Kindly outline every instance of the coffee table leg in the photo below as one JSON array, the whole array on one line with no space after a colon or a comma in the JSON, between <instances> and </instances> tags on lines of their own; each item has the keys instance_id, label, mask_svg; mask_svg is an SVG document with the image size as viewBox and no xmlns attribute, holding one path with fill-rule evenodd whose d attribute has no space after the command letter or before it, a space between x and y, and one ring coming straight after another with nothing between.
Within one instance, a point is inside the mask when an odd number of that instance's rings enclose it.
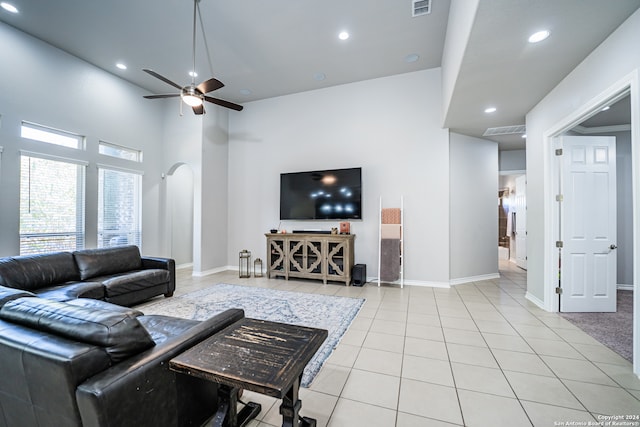
<instances>
[{"instance_id":1,"label":"coffee table leg","mask_svg":"<svg viewBox=\"0 0 640 427\"><path fill-rule=\"evenodd\" d=\"M218 409L213 418L211 425L214 427L243 427L261 411L261 404L250 402L244 406L239 413L237 412L238 394L238 388L220 384L218 394Z\"/></svg>"},{"instance_id":2,"label":"coffee table leg","mask_svg":"<svg viewBox=\"0 0 640 427\"><path fill-rule=\"evenodd\" d=\"M301 402L298 395L300 380L298 377L283 398L280 408L280 413L283 417L283 422L282 427L316 427L316 420L311 418L299 416L299 411L301 407Z\"/></svg>"}]
</instances>

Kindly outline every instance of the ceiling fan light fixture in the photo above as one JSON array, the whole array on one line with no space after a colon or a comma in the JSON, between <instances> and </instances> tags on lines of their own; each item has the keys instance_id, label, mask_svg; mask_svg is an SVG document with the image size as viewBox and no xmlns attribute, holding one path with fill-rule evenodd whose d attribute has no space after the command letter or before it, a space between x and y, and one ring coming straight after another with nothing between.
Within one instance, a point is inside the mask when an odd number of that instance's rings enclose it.
<instances>
[{"instance_id":1,"label":"ceiling fan light fixture","mask_svg":"<svg viewBox=\"0 0 640 427\"><path fill-rule=\"evenodd\" d=\"M202 29L202 34L205 39L205 47L206 45L206 39L202 19L198 5L200 0L194 0L193 16L192 49L193 66L190 72L192 78L190 84L186 86L181 86L151 69L142 69L148 74L179 90L179 93L174 93L142 96L147 99L162 99L167 98L180 97L188 106L192 107L194 114L199 115L205 114L204 103L206 101L220 106L238 111L242 111L243 107L228 101L205 95L223 87L223 83L213 77L196 85L195 80L196 74L196 37L197 17L200 16L200 21ZM210 58L207 52L208 59L211 66Z\"/></svg>"},{"instance_id":2,"label":"ceiling fan light fixture","mask_svg":"<svg viewBox=\"0 0 640 427\"><path fill-rule=\"evenodd\" d=\"M182 99L185 103L191 107L194 107L199 106L203 104L203 99L198 96L194 94L182 94Z\"/></svg>"}]
</instances>

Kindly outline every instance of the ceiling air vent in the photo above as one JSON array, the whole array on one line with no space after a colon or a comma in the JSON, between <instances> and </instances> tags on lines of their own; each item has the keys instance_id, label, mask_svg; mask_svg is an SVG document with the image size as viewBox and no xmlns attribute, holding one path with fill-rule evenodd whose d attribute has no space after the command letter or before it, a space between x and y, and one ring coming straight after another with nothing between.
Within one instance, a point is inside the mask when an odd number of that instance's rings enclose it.
<instances>
[{"instance_id":1,"label":"ceiling air vent","mask_svg":"<svg viewBox=\"0 0 640 427\"><path fill-rule=\"evenodd\" d=\"M512 126L507 126L501 127L489 128L484 132L483 136L509 135L510 134L522 134L526 133L526 125L514 125Z\"/></svg>"},{"instance_id":2,"label":"ceiling air vent","mask_svg":"<svg viewBox=\"0 0 640 427\"><path fill-rule=\"evenodd\" d=\"M412 16L414 17L429 14L431 13L431 0L412 0Z\"/></svg>"}]
</instances>

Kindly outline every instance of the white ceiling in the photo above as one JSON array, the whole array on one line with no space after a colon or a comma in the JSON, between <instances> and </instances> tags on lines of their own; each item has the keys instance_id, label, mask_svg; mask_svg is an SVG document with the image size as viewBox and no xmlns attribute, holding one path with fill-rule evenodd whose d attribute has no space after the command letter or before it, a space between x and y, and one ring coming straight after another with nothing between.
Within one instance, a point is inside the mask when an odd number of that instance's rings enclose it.
<instances>
[{"instance_id":1,"label":"white ceiling","mask_svg":"<svg viewBox=\"0 0 640 427\"><path fill-rule=\"evenodd\" d=\"M208 62L200 29L197 42L196 83L214 76L227 85L211 95L241 104L245 102L440 66L450 6L450 0L432 0L432 14L412 18L412 0L232 0L201 0L200 4L212 66ZM640 0L481 0L478 8L444 125L459 133L480 137L487 128L524 124L524 115L619 25L640 6ZM15 5L21 12L14 15L0 9L0 20L26 32L154 93L172 93L173 88L143 72L142 68L150 68L181 85L189 84L192 65L192 32L193 4L191 0L5 0ZM519 149L525 146L520 134L506 137L490 137L504 149ZM541 28L549 28L552 37L536 45L527 44L527 36ZM343 30L350 31L351 37L344 42L336 36ZM489 116L482 111L491 104L499 110ZM124 62L129 68L122 72L115 67L116 62ZM417 62L406 62L405 58L412 54L420 55ZM317 81L319 72L327 77Z\"/></svg>"}]
</instances>

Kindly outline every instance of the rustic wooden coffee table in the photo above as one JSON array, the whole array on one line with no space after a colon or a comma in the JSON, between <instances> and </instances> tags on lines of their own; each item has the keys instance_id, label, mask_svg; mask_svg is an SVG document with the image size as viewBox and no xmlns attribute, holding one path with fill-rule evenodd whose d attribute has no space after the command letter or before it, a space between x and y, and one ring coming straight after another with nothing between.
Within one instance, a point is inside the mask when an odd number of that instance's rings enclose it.
<instances>
[{"instance_id":1,"label":"rustic wooden coffee table","mask_svg":"<svg viewBox=\"0 0 640 427\"><path fill-rule=\"evenodd\" d=\"M244 426L260 412L261 406L250 401L239 413L237 409L238 389L245 389L281 399L280 413L283 417L283 427L314 427L317 422L313 419L299 416L301 404L298 395L301 376L304 368L324 341L329 333L325 330L253 319L244 318L191 348L170 361L170 368L178 372L216 382L220 385L218 396L218 410L212 421L212 425L218 427L229 427Z\"/></svg>"}]
</instances>

